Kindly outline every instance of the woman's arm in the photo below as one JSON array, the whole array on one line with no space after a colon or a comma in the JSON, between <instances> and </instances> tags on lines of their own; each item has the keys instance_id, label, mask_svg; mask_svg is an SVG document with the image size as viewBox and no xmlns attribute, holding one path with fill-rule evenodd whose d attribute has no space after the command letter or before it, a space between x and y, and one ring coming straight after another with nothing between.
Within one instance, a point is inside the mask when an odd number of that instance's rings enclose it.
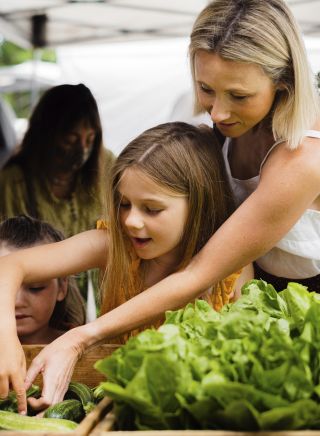
<instances>
[{"instance_id":1,"label":"woman's arm","mask_svg":"<svg viewBox=\"0 0 320 436\"><path fill-rule=\"evenodd\" d=\"M24 385L25 367L25 361L21 345L17 336L15 314L15 301L16 293L22 283L35 282L57 277L61 277L96 267L104 267L106 262L107 242L107 232L100 230L92 230L57 243L40 246L18 251L12 254L0 258L0 293L1 297L0 312L0 349L6 351L0 355L0 398L7 397L10 382L19 396L19 411L26 411L26 405Z\"/></svg>"},{"instance_id":2,"label":"woman's arm","mask_svg":"<svg viewBox=\"0 0 320 436\"><path fill-rule=\"evenodd\" d=\"M318 196L320 191L320 153L319 140L295 151L291 151L283 146L273 152L265 165L260 183L257 189L232 215L211 238L204 248L196 255L186 269L171 275L155 285L86 327L89 333L86 339L86 344L91 345L97 341L118 335L145 323L151 322L166 310L171 310L179 308L201 295L211 285L224 278L263 255L268 251L283 237Z\"/></svg>"},{"instance_id":3,"label":"woman's arm","mask_svg":"<svg viewBox=\"0 0 320 436\"><path fill-rule=\"evenodd\" d=\"M47 404L60 400L67 385L70 372L79 356L86 349L156 319L166 311L179 308L198 297L211 285L251 262L272 248L276 243L294 224L302 214L318 196L320 189L320 175L318 170L320 162L320 148L318 144L306 149L302 146L300 150L291 152L284 147L280 147L273 152L265 165L259 187L235 212L213 236L186 269L172 275L91 323L72 330L55 341L42 351L28 372L28 383L30 384L40 370L44 371L44 388L42 401ZM52 368L59 368L59 374Z\"/></svg>"}]
</instances>

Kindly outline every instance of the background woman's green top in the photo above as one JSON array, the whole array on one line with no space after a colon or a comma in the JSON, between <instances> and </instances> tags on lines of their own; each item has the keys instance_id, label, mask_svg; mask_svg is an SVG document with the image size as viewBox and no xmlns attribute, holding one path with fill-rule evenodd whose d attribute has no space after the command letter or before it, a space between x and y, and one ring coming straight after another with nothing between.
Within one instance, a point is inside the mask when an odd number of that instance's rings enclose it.
<instances>
[{"instance_id":1,"label":"background woman's green top","mask_svg":"<svg viewBox=\"0 0 320 436\"><path fill-rule=\"evenodd\" d=\"M97 219L101 218L102 212L102 201L98 193L87 191L77 182L75 190L71 198L61 199L54 196L50 191L48 183L39 178L35 175L30 175L29 181L31 188L34 192L34 196L39 219L45 220L61 231L68 237L86 230L95 228ZM12 217L21 214L29 214L27 203L27 191L25 177L24 173L18 165L13 165L6 168L0 172L0 218L3 219ZM114 157L111 151L105 149L106 174L109 173L114 160Z\"/></svg>"}]
</instances>

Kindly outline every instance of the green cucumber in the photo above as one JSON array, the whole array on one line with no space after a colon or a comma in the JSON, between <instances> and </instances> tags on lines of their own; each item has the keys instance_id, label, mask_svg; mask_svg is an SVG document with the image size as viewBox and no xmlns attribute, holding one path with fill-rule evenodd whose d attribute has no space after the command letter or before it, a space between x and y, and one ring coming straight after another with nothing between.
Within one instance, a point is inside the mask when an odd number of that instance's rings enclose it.
<instances>
[{"instance_id":1,"label":"green cucumber","mask_svg":"<svg viewBox=\"0 0 320 436\"><path fill-rule=\"evenodd\" d=\"M80 422L84 418L85 414L83 407L80 401L73 399L69 399L58 403L51 406L46 410L44 414L44 418L64 419L69 420L76 422Z\"/></svg>"},{"instance_id":2,"label":"green cucumber","mask_svg":"<svg viewBox=\"0 0 320 436\"><path fill-rule=\"evenodd\" d=\"M99 385L93 389L93 393L95 400L96 404L97 403L103 399L106 395L106 393L101 384Z\"/></svg>"},{"instance_id":3,"label":"green cucumber","mask_svg":"<svg viewBox=\"0 0 320 436\"><path fill-rule=\"evenodd\" d=\"M69 386L64 398L67 399L76 399L80 401L86 414L88 414L95 406L95 399L92 391L86 384L78 382L70 382Z\"/></svg>"},{"instance_id":4,"label":"green cucumber","mask_svg":"<svg viewBox=\"0 0 320 436\"><path fill-rule=\"evenodd\" d=\"M0 410L3 410L13 412L18 412L16 394L14 391L10 391L8 397L4 399L0 399ZM26 394L27 398L32 397L39 398L41 394L41 391L38 385L33 385L27 390Z\"/></svg>"},{"instance_id":5,"label":"green cucumber","mask_svg":"<svg viewBox=\"0 0 320 436\"><path fill-rule=\"evenodd\" d=\"M42 419L26 416L21 415L11 412L4 411L0 410L0 429L16 431L43 432L62 432L73 431L77 427L77 423L63 419L58 419L42 418Z\"/></svg>"},{"instance_id":6,"label":"green cucumber","mask_svg":"<svg viewBox=\"0 0 320 436\"><path fill-rule=\"evenodd\" d=\"M27 398L31 397L38 398L41 396L41 390L39 386L35 385L32 384L30 388L27 390L26 394Z\"/></svg>"}]
</instances>

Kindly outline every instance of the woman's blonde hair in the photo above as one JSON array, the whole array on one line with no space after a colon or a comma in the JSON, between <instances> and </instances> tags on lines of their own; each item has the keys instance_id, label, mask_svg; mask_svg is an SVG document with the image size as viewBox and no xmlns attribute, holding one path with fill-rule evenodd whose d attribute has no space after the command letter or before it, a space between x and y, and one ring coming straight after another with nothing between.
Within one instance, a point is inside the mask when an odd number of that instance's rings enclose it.
<instances>
[{"instance_id":1,"label":"woman's blonde hair","mask_svg":"<svg viewBox=\"0 0 320 436\"><path fill-rule=\"evenodd\" d=\"M301 33L291 12L283 0L214 0L197 16L191 35L189 50L192 73L195 87L195 75L194 68L195 56L198 50L203 50L219 54L224 59L238 62L253 63L260 66L276 86L281 85L278 89L273 109L272 128L275 139L283 139L287 141L291 149L297 148L303 137L305 130L310 129L320 114L318 96L304 46ZM196 111L200 111L200 105L196 101Z\"/></svg>"},{"instance_id":2,"label":"woman's blonde hair","mask_svg":"<svg viewBox=\"0 0 320 436\"><path fill-rule=\"evenodd\" d=\"M121 199L118 190L119 182L126 169L131 168L137 169L149 177L162 188L174 195L185 196L188 201L188 215L181 240L179 264L175 270L183 268L206 243L212 235L234 211L234 201L225 170L220 146L212 130L206 126L197 127L181 122L174 122L160 125L144 132L129 144L118 157L112 171L108 192L107 206L110 235L110 249L108 253L108 266L104 279L101 312L106 313L139 293L143 290L143 271L134 255L133 250L122 229L119 217L119 211Z\"/></svg>"}]
</instances>

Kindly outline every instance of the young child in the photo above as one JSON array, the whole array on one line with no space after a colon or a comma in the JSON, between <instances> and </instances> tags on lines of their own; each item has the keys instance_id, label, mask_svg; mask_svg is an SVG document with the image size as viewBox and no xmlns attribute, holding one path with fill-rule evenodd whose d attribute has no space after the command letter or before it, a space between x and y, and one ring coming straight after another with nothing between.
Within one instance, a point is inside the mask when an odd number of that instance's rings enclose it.
<instances>
[{"instance_id":1,"label":"young child","mask_svg":"<svg viewBox=\"0 0 320 436\"><path fill-rule=\"evenodd\" d=\"M0 276L6 284L6 293L2 301L8 305L22 282L40 281L58 276L64 276L95 267L105 271L102 283L102 314L114 309L175 271L185 267L193 256L200 250L234 210L233 198L225 171L220 147L211 129L204 127L196 127L180 122L161 125L148 130L136 138L122 151L112 169L107 198L107 220L103 225L107 230L92 230L74 236L64 241L13 254L0 261ZM46 405L59 401L71 376L76 360L86 348L119 335L116 319L111 328L118 334L110 333L110 323L104 324L106 314L96 320L66 333L41 351L29 369L26 382L27 386L41 370L44 377L43 398L34 402L33 407ZM216 286L208 285L203 291L203 297L219 310L236 292L249 276L246 267L242 273L237 272ZM138 326L133 314L124 333ZM149 317L145 319L145 325L158 325L160 320ZM108 329L108 337L103 333ZM128 338L127 333L121 340ZM0 283L0 292L4 288ZM180 306L185 304L182 298ZM53 363L58 358L59 364ZM6 319L11 316L7 312Z\"/></svg>"},{"instance_id":2,"label":"young child","mask_svg":"<svg viewBox=\"0 0 320 436\"><path fill-rule=\"evenodd\" d=\"M106 271L103 289L102 314L108 312L175 271L184 268L234 210L233 196L225 173L222 155L211 129L205 126L196 127L183 123L176 122L161 125L146 131L130 143L119 156L113 168L107 203L109 212L108 224L99 223L100 227L106 227L110 233ZM244 272L236 272L215 286L208 289L202 295L216 310L220 310L224 304L238 295L245 279L249 278L249 266ZM127 339L132 333L123 337L122 341Z\"/></svg>"},{"instance_id":3,"label":"young child","mask_svg":"<svg viewBox=\"0 0 320 436\"><path fill-rule=\"evenodd\" d=\"M22 284L16 295L15 314L18 338L22 344L48 344L70 328L85 324L85 311L84 302L73 278L68 278L57 278L34 283ZM0 257L24 248L47 243L60 241L64 239L62 234L48 223L23 215L4 220L0 225Z\"/></svg>"}]
</instances>

